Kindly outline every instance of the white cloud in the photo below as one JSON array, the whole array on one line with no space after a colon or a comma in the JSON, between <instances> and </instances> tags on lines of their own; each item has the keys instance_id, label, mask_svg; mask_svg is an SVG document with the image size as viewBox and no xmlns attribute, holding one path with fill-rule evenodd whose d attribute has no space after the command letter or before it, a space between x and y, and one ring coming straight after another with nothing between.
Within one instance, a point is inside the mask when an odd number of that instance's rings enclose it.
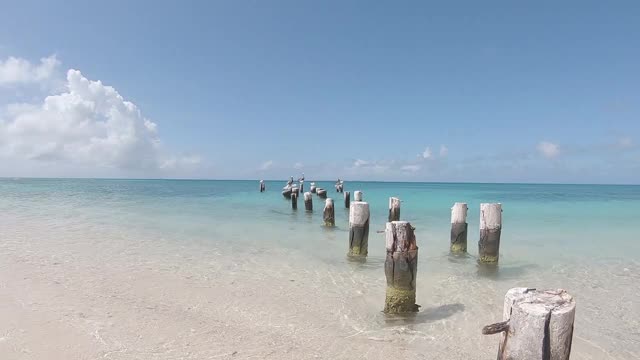
<instances>
[{"instance_id":1,"label":"white cloud","mask_svg":"<svg viewBox=\"0 0 640 360\"><path fill-rule=\"evenodd\" d=\"M431 159L433 156L432 152L430 148L431 147L426 147L422 154L423 159Z\"/></svg>"},{"instance_id":2,"label":"white cloud","mask_svg":"<svg viewBox=\"0 0 640 360\"><path fill-rule=\"evenodd\" d=\"M40 59L40 63L35 65L27 60L20 58L10 57L5 60L0 60L0 86L5 85L36 83L49 79L54 76L60 63L54 54L48 57Z\"/></svg>"},{"instance_id":3,"label":"white cloud","mask_svg":"<svg viewBox=\"0 0 640 360\"><path fill-rule=\"evenodd\" d=\"M293 166L294 168L299 170L303 168L305 166L300 162L296 162Z\"/></svg>"},{"instance_id":4,"label":"white cloud","mask_svg":"<svg viewBox=\"0 0 640 360\"><path fill-rule=\"evenodd\" d=\"M545 157L552 159L558 156L560 152L560 149L558 144L553 143L546 141L542 141L537 145L537 149L539 153Z\"/></svg>"},{"instance_id":5,"label":"white cloud","mask_svg":"<svg viewBox=\"0 0 640 360\"><path fill-rule=\"evenodd\" d=\"M634 143L632 139L629 137L623 137L619 139L618 138L617 145L618 147L624 149L629 149L634 147Z\"/></svg>"},{"instance_id":6,"label":"white cloud","mask_svg":"<svg viewBox=\"0 0 640 360\"><path fill-rule=\"evenodd\" d=\"M353 166L356 167L362 167L370 165L370 162L364 160L358 159L354 162Z\"/></svg>"},{"instance_id":7,"label":"white cloud","mask_svg":"<svg viewBox=\"0 0 640 360\"><path fill-rule=\"evenodd\" d=\"M410 172L413 172L411 173L419 171L422 168L421 165L413 164L415 165L405 165L401 167L402 172L403 171Z\"/></svg>"},{"instance_id":8,"label":"white cloud","mask_svg":"<svg viewBox=\"0 0 640 360\"><path fill-rule=\"evenodd\" d=\"M99 81L92 81L83 76L80 71L71 69L67 72L65 92L48 96L39 104L11 104L6 107L5 118L0 120L0 156L15 159L80 165L86 168L112 168L130 170L162 170L197 165L201 160L196 156L181 157L165 153L158 136L157 125L144 117L136 105L124 99L113 87L104 85ZM39 66L31 66L23 60L12 58L2 63L5 82L47 81L51 71L59 64L56 58L51 57L42 60Z\"/></svg>"},{"instance_id":9,"label":"white cloud","mask_svg":"<svg viewBox=\"0 0 640 360\"><path fill-rule=\"evenodd\" d=\"M440 157L446 157L448 154L448 149L445 145L441 145L440 148L440 152L439 150Z\"/></svg>"},{"instance_id":10,"label":"white cloud","mask_svg":"<svg viewBox=\"0 0 640 360\"><path fill-rule=\"evenodd\" d=\"M259 168L259 170L265 171L266 170L270 169L274 165L274 161L272 160L268 160L264 162L263 162Z\"/></svg>"}]
</instances>

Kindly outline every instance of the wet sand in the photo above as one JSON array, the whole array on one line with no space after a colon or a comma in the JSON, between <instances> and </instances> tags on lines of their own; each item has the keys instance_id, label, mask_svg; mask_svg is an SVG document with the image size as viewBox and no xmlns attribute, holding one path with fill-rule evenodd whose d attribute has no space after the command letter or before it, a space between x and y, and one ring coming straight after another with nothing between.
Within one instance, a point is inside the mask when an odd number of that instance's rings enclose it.
<instances>
[{"instance_id":1,"label":"wet sand","mask_svg":"<svg viewBox=\"0 0 640 360\"><path fill-rule=\"evenodd\" d=\"M337 266L314 260L292 250L280 251L268 248L206 247L195 244L179 245L167 239L149 237L132 229L125 231L77 222L44 221L6 215L0 219L0 356L3 360L26 359L433 359L491 359L495 357L498 338L479 335L481 326L500 320L503 293L510 286L489 280L459 282L467 274L463 272L434 272L429 279L419 279L418 302L423 305L422 312L410 319L385 318L380 312L384 295L384 277L380 268L382 259L372 258L365 267ZM638 289L638 266L621 268L619 275L633 287L626 292L607 294L620 313L599 313L604 310L579 295L573 359L637 359L640 346L638 302L631 298ZM616 316L627 315L617 324L620 335L613 332ZM437 261L424 253L421 262ZM631 332L631 337L621 336L625 332Z\"/></svg>"}]
</instances>

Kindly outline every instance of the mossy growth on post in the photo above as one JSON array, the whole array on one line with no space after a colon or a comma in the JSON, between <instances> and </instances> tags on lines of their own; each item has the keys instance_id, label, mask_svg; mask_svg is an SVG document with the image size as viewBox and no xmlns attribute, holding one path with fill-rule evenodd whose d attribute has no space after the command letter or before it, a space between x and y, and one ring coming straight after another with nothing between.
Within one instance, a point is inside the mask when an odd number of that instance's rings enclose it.
<instances>
[{"instance_id":1,"label":"mossy growth on post","mask_svg":"<svg viewBox=\"0 0 640 360\"><path fill-rule=\"evenodd\" d=\"M420 306L416 304L416 281L418 257L418 249L415 236L414 229L409 222L404 221L387 222L385 231L386 247L385 273L387 284L384 312L388 314L396 314L417 312Z\"/></svg>"}]
</instances>

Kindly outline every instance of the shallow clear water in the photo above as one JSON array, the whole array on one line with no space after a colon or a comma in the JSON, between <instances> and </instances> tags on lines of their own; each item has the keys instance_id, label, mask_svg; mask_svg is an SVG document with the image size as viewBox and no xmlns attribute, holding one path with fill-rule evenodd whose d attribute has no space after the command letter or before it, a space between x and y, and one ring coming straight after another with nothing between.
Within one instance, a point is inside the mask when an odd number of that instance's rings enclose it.
<instances>
[{"instance_id":1,"label":"shallow clear water","mask_svg":"<svg viewBox=\"0 0 640 360\"><path fill-rule=\"evenodd\" d=\"M291 290L292 312L304 319L300 294L320 292L309 304L327 317L310 314L303 322L311 328L324 330L346 344L383 343L385 347L399 347L409 357L431 353L433 358L457 358L493 357L498 339L478 335L482 325L500 320L502 297L510 287L564 288L577 298L576 333L574 340L574 357L589 359L636 359L640 350L639 264L640 186L345 182L347 191L361 190L372 211L368 261L363 265L347 262L348 212L343 205L342 194L335 193L332 182L318 182L336 201L336 229L322 228L322 202L314 196L314 213L306 213L301 199L296 212L280 194L284 182L266 182L267 192L259 193L257 181L0 179L0 214L4 214L3 237L5 254L17 253L28 242L30 250L50 246L51 251L68 246L67 253L100 262L99 247L106 254L123 254L108 260L135 268L145 261L171 262L185 271L248 282L265 289L281 285L280 281L295 281L297 291ZM423 311L414 319L392 320L379 314L384 302L384 238L374 230L384 230L389 196L402 198L401 218L415 225L419 248L418 300ZM479 203L500 202L504 205L500 264L497 271L488 271L476 265ZM451 206L455 202L469 203L469 257L453 257L448 254ZM280 317L289 310L261 298L258 312ZM317 354L330 358L357 358L356 353L325 351L318 344ZM242 275L204 267L214 261L225 269L244 269ZM59 244L36 238L35 233L50 231ZM223 302L235 302L234 297L213 294ZM171 255L189 253L188 260L175 260ZM140 248L133 256L126 248ZM108 245L116 237L119 245ZM84 250L80 245L84 242L91 245ZM457 343L462 336L465 344Z\"/></svg>"}]
</instances>

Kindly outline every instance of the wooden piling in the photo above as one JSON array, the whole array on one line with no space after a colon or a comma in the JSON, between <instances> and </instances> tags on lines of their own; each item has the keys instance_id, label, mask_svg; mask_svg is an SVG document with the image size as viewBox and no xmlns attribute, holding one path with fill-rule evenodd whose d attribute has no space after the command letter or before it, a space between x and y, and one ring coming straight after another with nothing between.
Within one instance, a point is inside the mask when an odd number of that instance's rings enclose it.
<instances>
[{"instance_id":1,"label":"wooden piling","mask_svg":"<svg viewBox=\"0 0 640 360\"><path fill-rule=\"evenodd\" d=\"M297 204L298 196L297 192L293 192L291 195L291 203L292 209L296 210L297 208Z\"/></svg>"},{"instance_id":2,"label":"wooden piling","mask_svg":"<svg viewBox=\"0 0 640 360\"><path fill-rule=\"evenodd\" d=\"M333 199L329 198L327 200L326 198L323 214L324 225L330 227L336 226L335 225L335 220L334 203Z\"/></svg>"},{"instance_id":3,"label":"wooden piling","mask_svg":"<svg viewBox=\"0 0 640 360\"><path fill-rule=\"evenodd\" d=\"M311 211L313 210L312 199L312 194L309 192L305 192L304 195L304 200L305 210L307 211Z\"/></svg>"},{"instance_id":4,"label":"wooden piling","mask_svg":"<svg viewBox=\"0 0 640 360\"><path fill-rule=\"evenodd\" d=\"M316 191L317 195L321 198L326 199L327 197L327 192L326 190L321 188L317 188Z\"/></svg>"},{"instance_id":5,"label":"wooden piling","mask_svg":"<svg viewBox=\"0 0 640 360\"><path fill-rule=\"evenodd\" d=\"M363 201L362 191L354 191L354 201Z\"/></svg>"},{"instance_id":6,"label":"wooden piling","mask_svg":"<svg viewBox=\"0 0 640 360\"><path fill-rule=\"evenodd\" d=\"M316 193L316 186L315 182L311 182L310 185L310 192L312 193Z\"/></svg>"},{"instance_id":7,"label":"wooden piling","mask_svg":"<svg viewBox=\"0 0 640 360\"><path fill-rule=\"evenodd\" d=\"M399 221L400 219L400 199L399 199L395 197L390 197L389 200L389 210L388 221L390 222L395 221Z\"/></svg>"},{"instance_id":8,"label":"wooden piling","mask_svg":"<svg viewBox=\"0 0 640 360\"><path fill-rule=\"evenodd\" d=\"M291 197L292 191L291 187L287 186L283 189L282 194L285 198L290 199Z\"/></svg>"},{"instance_id":9,"label":"wooden piling","mask_svg":"<svg viewBox=\"0 0 640 360\"><path fill-rule=\"evenodd\" d=\"M499 259L499 251L501 231L502 221L502 209L500 203L482 203L480 206L480 230L479 251L479 262L487 264L497 264Z\"/></svg>"},{"instance_id":10,"label":"wooden piling","mask_svg":"<svg viewBox=\"0 0 640 360\"><path fill-rule=\"evenodd\" d=\"M512 288L506 293L503 311L503 322L485 326L482 330L483 334L488 335L502 333L499 345L497 360L522 359L569 360L570 356L575 315L575 302L572 296L562 289L548 290L539 290L528 288Z\"/></svg>"},{"instance_id":11,"label":"wooden piling","mask_svg":"<svg viewBox=\"0 0 640 360\"><path fill-rule=\"evenodd\" d=\"M266 186L264 182L264 180L260 180L260 192L262 192L266 191Z\"/></svg>"},{"instance_id":12,"label":"wooden piling","mask_svg":"<svg viewBox=\"0 0 640 360\"><path fill-rule=\"evenodd\" d=\"M299 182L300 186L300 193L304 194L304 180L302 180Z\"/></svg>"},{"instance_id":13,"label":"wooden piling","mask_svg":"<svg viewBox=\"0 0 640 360\"><path fill-rule=\"evenodd\" d=\"M466 203L455 203L451 209L452 210L451 217L451 226L450 249L451 253L467 253L467 235L468 225L466 219L467 217L468 207Z\"/></svg>"},{"instance_id":14,"label":"wooden piling","mask_svg":"<svg viewBox=\"0 0 640 360\"><path fill-rule=\"evenodd\" d=\"M345 208L349 209L350 205L350 193L351 192L348 191L344 192L344 202Z\"/></svg>"},{"instance_id":15,"label":"wooden piling","mask_svg":"<svg viewBox=\"0 0 640 360\"><path fill-rule=\"evenodd\" d=\"M420 306L416 304L416 281L418 257L418 249L414 232L414 229L408 221L394 221L392 222L387 222L385 230L386 248L385 273L387 284L384 312L390 314L417 312Z\"/></svg>"},{"instance_id":16,"label":"wooden piling","mask_svg":"<svg viewBox=\"0 0 640 360\"><path fill-rule=\"evenodd\" d=\"M363 258L367 256L368 252L369 219L370 218L369 205L367 202L355 201L350 204L349 223L349 248L348 257Z\"/></svg>"}]
</instances>

